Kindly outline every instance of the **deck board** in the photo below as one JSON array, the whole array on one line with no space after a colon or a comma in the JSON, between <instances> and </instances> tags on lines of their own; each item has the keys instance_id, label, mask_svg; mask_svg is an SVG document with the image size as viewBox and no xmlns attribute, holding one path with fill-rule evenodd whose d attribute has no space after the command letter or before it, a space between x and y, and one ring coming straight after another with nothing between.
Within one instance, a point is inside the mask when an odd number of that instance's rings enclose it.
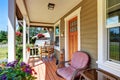
<instances>
[{"instance_id":1,"label":"deck board","mask_svg":"<svg viewBox=\"0 0 120 80\"><path fill-rule=\"evenodd\" d=\"M60 77L56 74L57 67L55 63L55 59L51 60L46 59L40 60L39 58L35 58L31 60L30 59L29 63L32 67L33 65L33 67L37 73L37 75L33 75L38 79L35 80L66 80ZM34 63L33 64L33 62L34 62Z\"/></svg>"}]
</instances>

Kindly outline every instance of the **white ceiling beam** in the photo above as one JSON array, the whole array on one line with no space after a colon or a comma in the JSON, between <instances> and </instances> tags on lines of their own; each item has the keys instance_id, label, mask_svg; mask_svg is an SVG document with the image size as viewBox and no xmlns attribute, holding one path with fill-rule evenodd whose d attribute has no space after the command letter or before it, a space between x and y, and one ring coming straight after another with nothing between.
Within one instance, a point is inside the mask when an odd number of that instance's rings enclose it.
<instances>
[{"instance_id":1,"label":"white ceiling beam","mask_svg":"<svg viewBox=\"0 0 120 80\"><path fill-rule=\"evenodd\" d=\"M39 26L50 26L50 27L55 25L53 24L51 24L47 23L49 24L45 23L46 24L42 23L33 23L35 22L29 24L32 26L32 25Z\"/></svg>"}]
</instances>

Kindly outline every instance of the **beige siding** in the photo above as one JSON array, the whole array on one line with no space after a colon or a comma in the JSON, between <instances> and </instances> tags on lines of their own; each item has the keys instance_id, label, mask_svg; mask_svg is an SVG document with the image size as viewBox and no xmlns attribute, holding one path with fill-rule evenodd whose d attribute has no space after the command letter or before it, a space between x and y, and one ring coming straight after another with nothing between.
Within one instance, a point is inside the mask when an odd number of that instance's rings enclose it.
<instances>
[{"instance_id":1,"label":"beige siding","mask_svg":"<svg viewBox=\"0 0 120 80\"><path fill-rule=\"evenodd\" d=\"M64 18L62 18L61 21L60 26L60 30L61 32L59 33L63 33L65 31L64 24ZM62 37L60 37L60 48L63 49L64 49L64 46L65 42L64 44L65 40L64 36Z\"/></svg>"},{"instance_id":2,"label":"beige siding","mask_svg":"<svg viewBox=\"0 0 120 80\"><path fill-rule=\"evenodd\" d=\"M80 29L81 39L81 49L84 51L88 52L91 58L91 67L97 67L97 66L96 62L98 58L97 57L97 53L98 55L97 50L97 0L83 0L82 2L77 5L77 6L64 16L61 18L61 24L60 29L61 33L65 31L65 25L64 18L74 11L78 8L81 7L81 10L80 17L81 15L80 20L80 25L81 31ZM65 41L64 37L60 37L60 46L62 50L65 46ZM59 52L56 53L59 54Z\"/></svg>"},{"instance_id":3,"label":"beige siding","mask_svg":"<svg viewBox=\"0 0 120 80\"><path fill-rule=\"evenodd\" d=\"M81 46L82 50L88 52L90 54L91 60L91 67L95 67L97 66L96 62L97 58L97 0L83 0L82 4L81 15L81 19L80 17L81 21Z\"/></svg>"}]
</instances>

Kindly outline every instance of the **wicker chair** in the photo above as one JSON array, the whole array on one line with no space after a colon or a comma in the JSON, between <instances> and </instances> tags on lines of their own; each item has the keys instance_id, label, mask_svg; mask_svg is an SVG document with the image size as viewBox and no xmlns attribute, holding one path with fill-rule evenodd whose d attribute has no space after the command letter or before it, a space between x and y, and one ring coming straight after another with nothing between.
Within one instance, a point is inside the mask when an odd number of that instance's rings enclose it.
<instances>
[{"instance_id":1,"label":"wicker chair","mask_svg":"<svg viewBox=\"0 0 120 80\"><path fill-rule=\"evenodd\" d=\"M43 46L41 46L39 51L40 53L41 59L44 55L44 57L48 56L47 57L49 56L49 51L48 53L47 47Z\"/></svg>"},{"instance_id":2,"label":"wicker chair","mask_svg":"<svg viewBox=\"0 0 120 80\"><path fill-rule=\"evenodd\" d=\"M88 55L89 54L85 54L87 53L80 51L78 51L74 53L70 62L70 65L67 67L58 68L57 70L57 74L67 80L77 80L75 78L80 76L80 72L88 67L88 66L90 59ZM60 62L60 64L62 63L64 62ZM70 61L65 61L68 62Z\"/></svg>"}]
</instances>

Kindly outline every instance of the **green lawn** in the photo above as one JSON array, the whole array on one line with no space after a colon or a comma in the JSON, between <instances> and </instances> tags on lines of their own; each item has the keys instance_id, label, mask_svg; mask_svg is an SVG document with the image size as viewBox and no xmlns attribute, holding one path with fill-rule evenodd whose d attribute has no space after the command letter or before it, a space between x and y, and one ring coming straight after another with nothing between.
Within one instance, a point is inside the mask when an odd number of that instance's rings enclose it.
<instances>
[{"instance_id":1,"label":"green lawn","mask_svg":"<svg viewBox=\"0 0 120 80\"><path fill-rule=\"evenodd\" d=\"M114 60L120 61L120 53L119 50L120 52L119 47L119 43L115 42L112 42L110 46L110 58Z\"/></svg>"},{"instance_id":2,"label":"green lawn","mask_svg":"<svg viewBox=\"0 0 120 80\"><path fill-rule=\"evenodd\" d=\"M0 60L2 60L6 58L7 58L7 56L8 48L6 47L2 48L0 48Z\"/></svg>"}]
</instances>

